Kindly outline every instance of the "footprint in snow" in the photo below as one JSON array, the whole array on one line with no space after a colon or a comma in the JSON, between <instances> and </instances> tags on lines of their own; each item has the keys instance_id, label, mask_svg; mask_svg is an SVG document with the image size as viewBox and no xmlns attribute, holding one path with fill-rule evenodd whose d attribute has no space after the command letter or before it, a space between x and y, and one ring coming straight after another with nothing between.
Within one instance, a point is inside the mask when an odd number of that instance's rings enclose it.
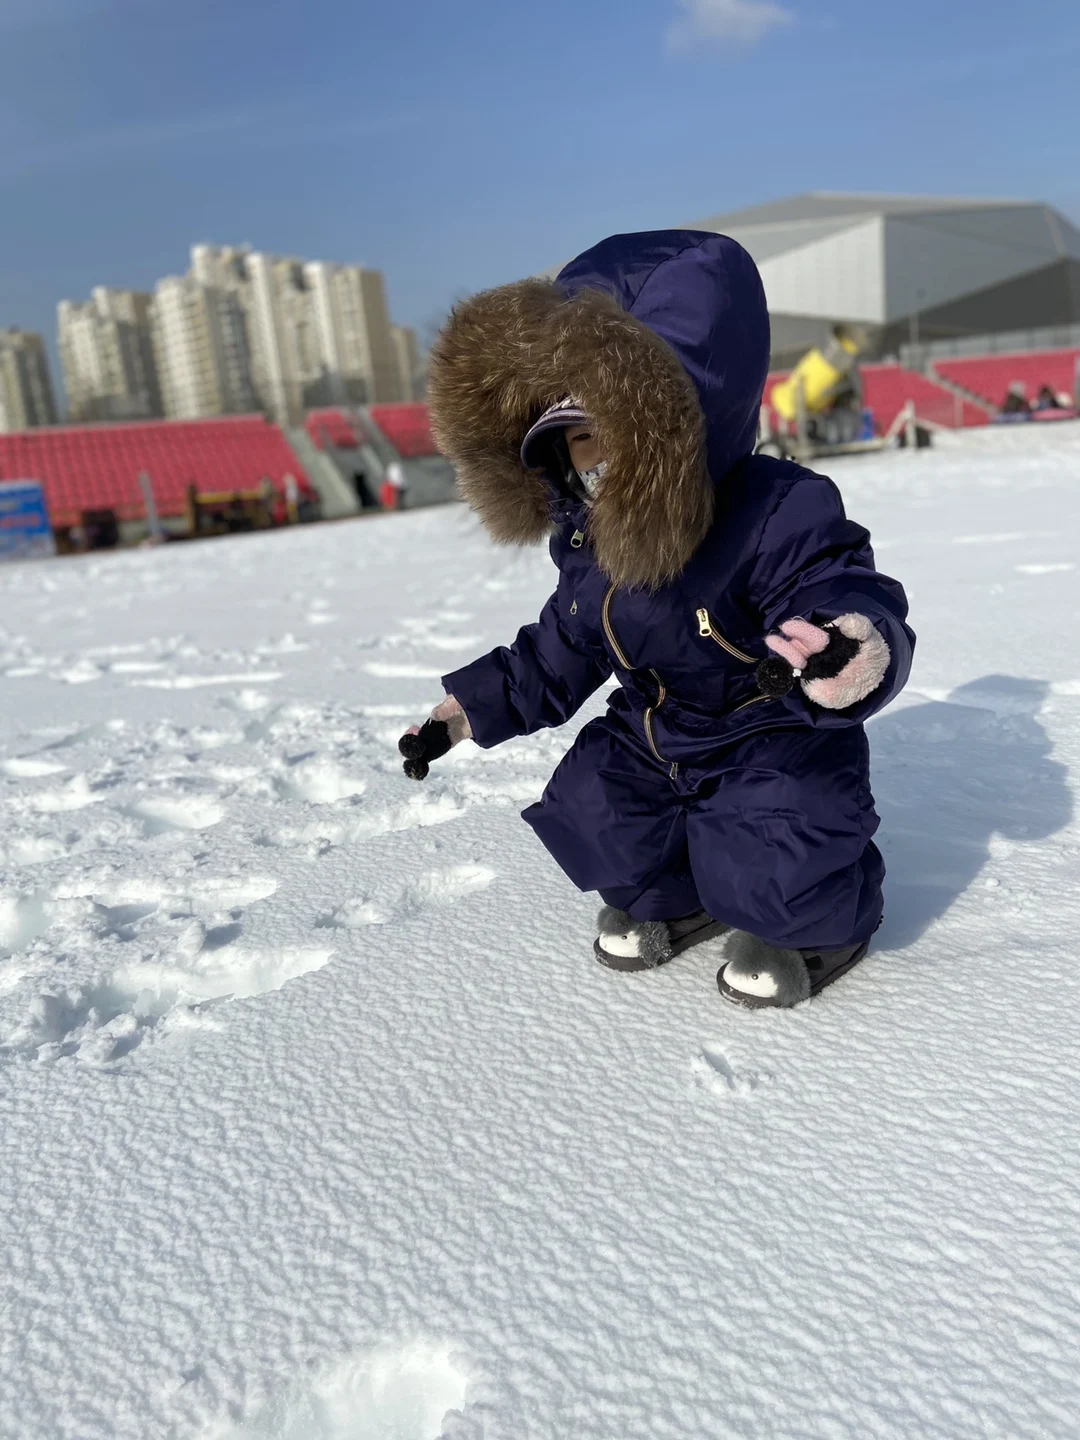
<instances>
[{"instance_id":1,"label":"footprint in snow","mask_svg":"<svg viewBox=\"0 0 1080 1440\"><path fill-rule=\"evenodd\" d=\"M27 894L14 892L0 893L0 958L7 958L25 949L48 930L50 921L45 902L49 897L40 891Z\"/></svg>"},{"instance_id":2,"label":"footprint in snow","mask_svg":"<svg viewBox=\"0 0 1080 1440\"><path fill-rule=\"evenodd\" d=\"M180 877L171 883L156 884L140 879L120 882L104 889L78 890L80 894L89 893L98 909L126 915L123 924L132 924L136 919L165 910L172 912L173 917L234 912L276 894L279 882L271 877L254 874L234 875L197 873ZM74 892L65 886L61 892L68 897Z\"/></svg>"},{"instance_id":3,"label":"footprint in snow","mask_svg":"<svg viewBox=\"0 0 1080 1440\"><path fill-rule=\"evenodd\" d=\"M691 1062L691 1070L696 1084L711 1093L728 1100L741 1100L754 1098L762 1088L770 1084L774 1078L767 1074L735 1066L720 1046L706 1045Z\"/></svg>"},{"instance_id":4,"label":"footprint in snow","mask_svg":"<svg viewBox=\"0 0 1080 1440\"><path fill-rule=\"evenodd\" d=\"M88 1064L107 1064L132 1052L159 1026L168 1032L215 1023L207 1004L250 998L278 990L292 980L322 968L334 953L330 949L250 947L229 935L200 931L196 921L171 955L122 967L97 982L39 994L31 1002L20 1026L5 1039L0 1049L46 1062L74 1055Z\"/></svg>"},{"instance_id":5,"label":"footprint in snow","mask_svg":"<svg viewBox=\"0 0 1080 1440\"><path fill-rule=\"evenodd\" d=\"M313 1378L307 1377L282 1391L252 1414L224 1422L209 1433L208 1440L356 1440L360 1436L402 1440L434 1440L445 1432L449 1414L463 1410L470 1377L465 1359L446 1343L422 1338L403 1345L386 1345L356 1353Z\"/></svg>"},{"instance_id":6,"label":"footprint in snow","mask_svg":"<svg viewBox=\"0 0 1080 1440\"><path fill-rule=\"evenodd\" d=\"M424 828L449 822L463 815L469 807L450 793L436 796L417 795L400 805L380 812L345 814L339 818L314 820L300 825L278 827L259 836L255 843L272 848L311 847L319 854L340 845L416 828Z\"/></svg>"},{"instance_id":7,"label":"footprint in snow","mask_svg":"<svg viewBox=\"0 0 1080 1440\"><path fill-rule=\"evenodd\" d=\"M6 862L19 867L41 865L60 858L69 852L69 844L53 836L35 836L31 835L12 838L0 847L0 862Z\"/></svg>"},{"instance_id":8,"label":"footprint in snow","mask_svg":"<svg viewBox=\"0 0 1080 1440\"><path fill-rule=\"evenodd\" d=\"M356 929L386 924L395 918L453 904L459 900L488 888L496 877L496 872L480 864L466 864L429 871L404 887L396 898L384 905L365 896L354 897L316 921L316 928L335 928Z\"/></svg>"},{"instance_id":9,"label":"footprint in snow","mask_svg":"<svg viewBox=\"0 0 1080 1440\"><path fill-rule=\"evenodd\" d=\"M321 805L330 804L362 795L367 787L367 782L359 777L349 776L332 760L306 757L294 763L286 762L285 772L274 780L281 798Z\"/></svg>"},{"instance_id":10,"label":"footprint in snow","mask_svg":"<svg viewBox=\"0 0 1080 1440\"><path fill-rule=\"evenodd\" d=\"M269 947L244 941L244 907L274 894L278 882L269 876L188 876L176 886L152 886L136 880L92 895L100 939L142 951L140 957L121 964L92 982L41 991L32 998L17 1029L4 1040L0 1050L48 1061L74 1055L86 1063L107 1064L131 1053L156 1029L166 1032L215 1024L215 1004L265 994L324 966L334 952L326 947ZM0 937L25 948L49 923L42 896L27 896L0 908ZM6 967L0 966L0 990L12 988L28 971L12 969L13 985L5 985Z\"/></svg>"},{"instance_id":11,"label":"footprint in snow","mask_svg":"<svg viewBox=\"0 0 1080 1440\"><path fill-rule=\"evenodd\" d=\"M149 838L172 831L196 831L206 829L219 823L225 817L225 809L214 800L205 796L167 796L149 797L131 805L127 812L142 822L145 834Z\"/></svg>"},{"instance_id":12,"label":"footprint in snow","mask_svg":"<svg viewBox=\"0 0 1080 1440\"><path fill-rule=\"evenodd\" d=\"M63 773L68 767L58 762L33 756L13 757L3 762L1 767L8 776L18 779L36 779Z\"/></svg>"},{"instance_id":13,"label":"footprint in snow","mask_svg":"<svg viewBox=\"0 0 1080 1440\"><path fill-rule=\"evenodd\" d=\"M64 786L48 789L41 789L31 792L24 803L31 809L42 813L53 814L76 811L101 802L106 798L92 789L85 775L76 775Z\"/></svg>"}]
</instances>

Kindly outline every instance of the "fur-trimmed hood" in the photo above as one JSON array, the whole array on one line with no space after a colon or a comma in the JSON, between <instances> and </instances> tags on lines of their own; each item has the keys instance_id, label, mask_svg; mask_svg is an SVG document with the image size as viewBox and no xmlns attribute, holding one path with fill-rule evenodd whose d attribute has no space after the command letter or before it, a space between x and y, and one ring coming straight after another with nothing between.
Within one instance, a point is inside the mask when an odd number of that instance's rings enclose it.
<instances>
[{"instance_id":1,"label":"fur-trimmed hood","mask_svg":"<svg viewBox=\"0 0 1080 1440\"><path fill-rule=\"evenodd\" d=\"M454 462L463 494L498 542L524 544L541 540L551 527L552 492L544 474L523 468L518 453L527 430L548 406L570 395L589 413L608 464L605 479L588 518L588 535L598 563L616 584L655 588L679 575L711 527L715 487L737 461L753 450L769 354L769 326L764 293L754 261L730 237L684 230L612 236L564 267L556 281L526 280L481 293L457 306L433 348L429 373L429 396L434 433L443 452Z\"/></svg>"}]
</instances>

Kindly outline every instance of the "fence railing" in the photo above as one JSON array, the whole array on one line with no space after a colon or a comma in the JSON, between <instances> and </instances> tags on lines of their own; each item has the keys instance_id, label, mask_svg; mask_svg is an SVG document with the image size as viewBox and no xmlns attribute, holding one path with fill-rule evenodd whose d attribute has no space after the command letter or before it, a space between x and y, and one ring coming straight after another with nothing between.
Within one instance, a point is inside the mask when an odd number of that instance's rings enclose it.
<instances>
[{"instance_id":1,"label":"fence railing","mask_svg":"<svg viewBox=\"0 0 1080 1440\"><path fill-rule=\"evenodd\" d=\"M1080 322L1060 325L904 345L900 346L900 363L905 368L923 371L937 359L960 358L1076 347L1080 345Z\"/></svg>"}]
</instances>

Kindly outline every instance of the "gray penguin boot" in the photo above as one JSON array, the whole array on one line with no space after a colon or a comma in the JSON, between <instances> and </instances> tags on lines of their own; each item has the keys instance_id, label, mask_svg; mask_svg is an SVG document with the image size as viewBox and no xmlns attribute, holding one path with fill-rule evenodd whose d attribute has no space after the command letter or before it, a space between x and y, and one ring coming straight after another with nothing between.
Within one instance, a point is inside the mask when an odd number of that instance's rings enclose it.
<instances>
[{"instance_id":1,"label":"gray penguin boot","mask_svg":"<svg viewBox=\"0 0 1080 1440\"><path fill-rule=\"evenodd\" d=\"M723 998L747 1008L788 1008L808 999L839 978L861 960L867 952L869 941L836 949L809 948L798 950L777 948L745 932L736 932L727 946L727 961L717 974L717 984Z\"/></svg>"},{"instance_id":2,"label":"gray penguin boot","mask_svg":"<svg viewBox=\"0 0 1080 1440\"><path fill-rule=\"evenodd\" d=\"M703 910L691 915L668 921L635 921L628 913L606 905L600 912L597 923L599 934L594 944L595 957L608 968L628 972L654 969L695 945L726 932L730 927L714 920Z\"/></svg>"}]
</instances>

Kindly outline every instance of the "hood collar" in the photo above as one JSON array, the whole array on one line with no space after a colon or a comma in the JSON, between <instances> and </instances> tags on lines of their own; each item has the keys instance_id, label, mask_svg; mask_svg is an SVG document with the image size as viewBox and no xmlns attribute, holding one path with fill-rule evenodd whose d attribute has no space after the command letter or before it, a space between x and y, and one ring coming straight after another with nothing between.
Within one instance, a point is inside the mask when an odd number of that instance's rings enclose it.
<instances>
[{"instance_id":1,"label":"hood collar","mask_svg":"<svg viewBox=\"0 0 1080 1440\"><path fill-rule=\"evenodd\" d=\"M600 566L616 584L656 588L681 572L705 536L713 516L714 486L753 447L769 354L768 319L760 279L750 255L728 237L691 231L665 231L611 237L566 266L555 282L525 281L483 293L457 306L433 350L428 382L434 435L455 465L463 493L497 541L526 544L541 539L550 525L550 495L542 474L523 465L523 447L543 425L573 423L557 413L569 394L594 426L609 468L588 520L589 538Z\"/></svg>"}]
</instances>

